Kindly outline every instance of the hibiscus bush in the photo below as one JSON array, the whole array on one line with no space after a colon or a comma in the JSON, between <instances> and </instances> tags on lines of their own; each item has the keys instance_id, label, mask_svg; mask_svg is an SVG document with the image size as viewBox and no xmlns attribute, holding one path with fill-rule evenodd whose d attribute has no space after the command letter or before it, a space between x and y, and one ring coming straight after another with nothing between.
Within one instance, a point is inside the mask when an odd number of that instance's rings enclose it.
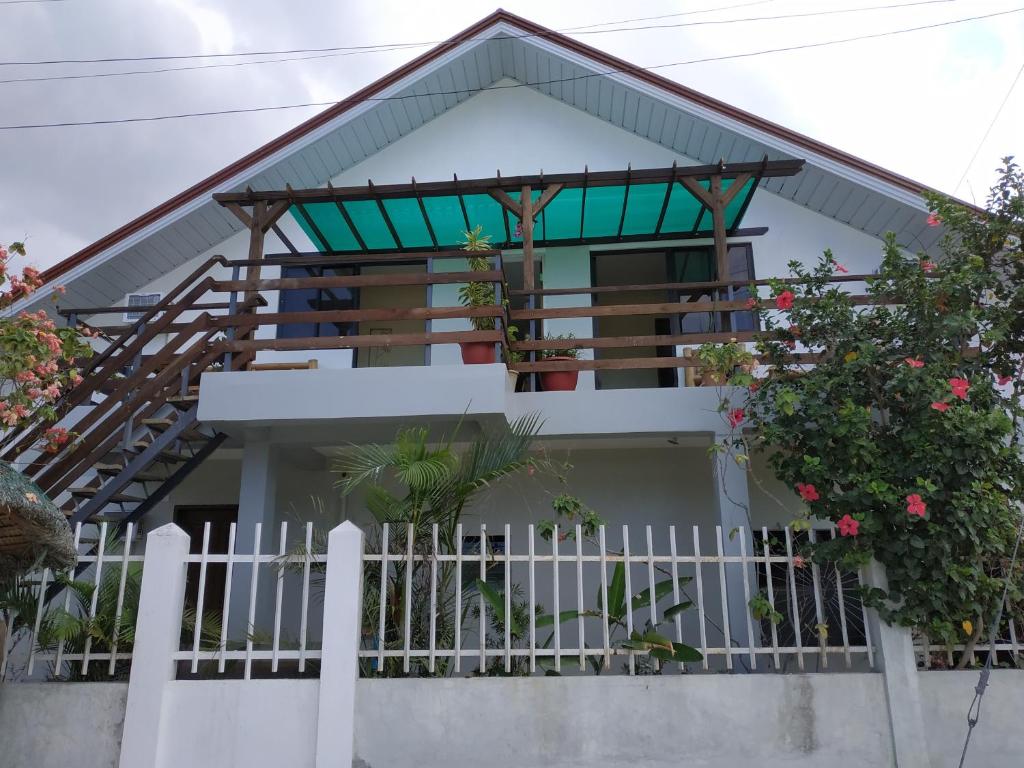
<instances>
[{"instance_id":1,"label":"hibiscus bush","mask_svg":"<svg viewBox=\"0 0 1024 768\"><path fill-rule=\"evenodd\" d=\"M737 368L728 383L746 389L745 399L730 395L721 405L723 417L734 429L727 450L744 462L752 449L764 452L773 472L801 498L803 510L794 524L806 527L812 518L836 522L839 537L814 546L809 555L855 568L875 557L888 572L888 593L868 589L863 597L889 622L919 629L934 642L975 642L999 605L1017 530L1024 473L1020 436L1024 315L1024 173L1008 158L984 213L932 196L930 224L945 227L942 258L912 255L887 236L880 267L862 293L833 283L836 272L845 271L827 251L813 268L791 262L792 279L773 282L770 297L754 303L766 333L757 350L763 377ZM1012 597L1020 600L1020 566L1011 581Z\"/></svg>"},{"instance_id":2,"label":"hibiscus bush","mask_svg":"<svg viewBox=\"0 0 1024 768\"><path fill-rule=\"evenodd\" d=\"M16 256L26 257L26 250L22 243L16 242L6 246L0 245L0 435L16 431L35 419L53 420L57 416L54 404L66 390L81 381L81 375L74 362L92 355L91 348L77 329L57 327L45 310L10 315L7 311L12 304L34 292L42 283L38 271L30 266L23 267L20 275L11 272L11 263ZM72 437L67 430L60 427L52 427L46 431L40 448L54 453Z\"/></svg>"}]
</instances>

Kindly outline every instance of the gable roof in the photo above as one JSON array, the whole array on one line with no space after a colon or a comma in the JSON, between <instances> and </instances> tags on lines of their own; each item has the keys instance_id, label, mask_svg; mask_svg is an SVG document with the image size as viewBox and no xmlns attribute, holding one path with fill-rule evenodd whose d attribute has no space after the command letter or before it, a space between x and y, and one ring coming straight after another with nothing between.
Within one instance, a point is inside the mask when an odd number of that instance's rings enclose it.
<instances>
[{"instance_id":1,"label":"gable roof","mask_svg":"<svg viewBox=\"0 0 1024 768\"><path fill-rule=\"evenodd\" d=\"M286 183L317 186L418 127L404 98L413 103L421 124L507 76L702 162L716 162L728 138L727 160L808 158L808 170L795 179L765 180L765 188L876 236L889 229L927 249L936 242L939 233L927 230L921 194L931 188L699 92L523 18L499 9L441 44L161 204L43 272L46 284L61 278L68 288L68 303L116 303L123 294L212 247L239 230L238 222L210 202L211 193L245 188L283 188ZM605 106L604 83L637 105L634 116ZM133 261L118 260L122 269L89 280L87 273L105 259L133 252ZM537 77L543 57L559 62L561 78ZM368 129L365 118L369 112L388 113L375 131ZM301 151L315 159L302 165L289 162ZM347 142L337 134L344 126L353 133ZM695 139L695 122L710 125ZM690 125L685 142L678 141L682 125ZM646 130L642 124L640 103L646 111Z\"/></svg>"}]
</instances>

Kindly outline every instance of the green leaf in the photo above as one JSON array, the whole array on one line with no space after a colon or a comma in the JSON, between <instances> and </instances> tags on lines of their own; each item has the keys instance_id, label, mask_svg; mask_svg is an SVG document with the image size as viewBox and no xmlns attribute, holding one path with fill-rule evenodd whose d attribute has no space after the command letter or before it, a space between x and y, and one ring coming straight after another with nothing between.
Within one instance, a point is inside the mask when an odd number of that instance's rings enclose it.
<instances>
[{"instance_id":1,"label":"green leaf","mask_svg":"<svg viewBox=\"0 0 1024 768\"><path fill-rule=\"evenodd\" d=\"M504 595L495 590L491 585L480 579L476 579L475 584L480 593L491 608L499 622L505 625L505 612ZM521 634L518 624L513 615L509 623L509 629L512 634L517 635Z\"/></svg>"},{"instance_id":2,"label":"green leaf","mask_svg":"<svg viewBox=\"0 0 1024 768\"><path fill-rule=\"evenodd\" d=\"M655 584L655 603L667 596L673 593L673 581L670 579ZM632 606L634 609L647 607L651 604L650 592L649 588L633 595L632 600ZM682 588L692 580L690 577L678 577L678 586Z\"/></svg>"},{"instance_id":3,"label":"green leaf","mask_svg":"<svg viewBox=\"0 0 1024 768\"><path fill-rule=\"evenodd\" d=\"M538 616L535 620L535 627L540 628L550 626L555 623L555 616L550 614ZM581 614L576 610L570 610L568 611L563 611L558 614L558 623L561 624L567 621L578 618Z\"/></svg>"},{"instance_id":4,"label":"green leaf","mask_svg":"<svg viewBox=\"0 0 1024 768\"><path fill-rule=\"evenodd\" d=\"M692 607L693 605L692 601L685 601L669 607L662 612L663 620L668 620L685 611Z\"/></svg>"},{"instance_id":5,"label":"green leaf","mask_svg":"<svg viewBox=\"0 0 1024 768\"><path fill-rule=\"evenodd\" d=\"M612 580L608 590L608 613L612 619L619 619L625 615L625 572L623 562L618 562L614 570ZM599 606L600 604L600 592L599 594Z\"/></svg>"}]
</instances>

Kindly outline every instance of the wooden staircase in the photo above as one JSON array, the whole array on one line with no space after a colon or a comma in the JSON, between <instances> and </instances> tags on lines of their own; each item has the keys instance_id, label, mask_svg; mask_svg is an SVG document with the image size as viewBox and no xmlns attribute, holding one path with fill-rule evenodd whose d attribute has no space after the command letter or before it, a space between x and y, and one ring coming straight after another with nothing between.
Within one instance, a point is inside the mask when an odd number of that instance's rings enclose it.
<instances>
[{"instance_id":1,"label":"wooden staircase","mask_svg":"<svg viewBox=\"0 0 1024 768\"><path fill-rule=\"evenodd\" d=\"M196 308L196 300L207 291L213 278L202 276L214 266L225 263L222 257L212 258L83 366L83 381L57 402L58 417L78 437L55 454L40 453L37 447L44 432L57 421L41 421L5 438L0 445L0 459L21 462L26 473L65 511L70 523L111 521L121 524L141 518L161 501L224 442L226 436L198 422L199 379L202 373L225 361L210 314L203 312L186 323L174 323L184 311ZM155 354L143 356L143 351L163 334L169 338ZM236 356L229 363L231 369L242 369L252 356ZM242 311L261 300L239 306Z\"/></svg>"}]
</instances>

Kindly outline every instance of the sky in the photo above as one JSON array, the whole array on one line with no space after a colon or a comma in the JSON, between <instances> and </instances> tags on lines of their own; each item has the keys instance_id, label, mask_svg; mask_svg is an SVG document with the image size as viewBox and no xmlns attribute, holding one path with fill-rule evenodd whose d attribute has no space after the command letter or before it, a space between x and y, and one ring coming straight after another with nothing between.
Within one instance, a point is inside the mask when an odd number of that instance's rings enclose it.
<instances>
[{"instance_id":1,"label":"sky","mask_svg":"<svg viewBox=\"0 0 1024 768\"><path fill-rule=\"evenodd\" d=\"M1024 162L1024 75L1020 78L986 140L981 140L1024 63L1024 0L941 0L899 8L773 20L762 17L906 4L915 0L692 0L621 3L608 0L503 0L505 9L572 36L643 67L714 56L732 55L920 26L1021 8L1021 12L872 40L657 69L657 73L965 200L983 203L1001 157L1016 154ZM0 81L252 61L263 57L34 65L8 63L45 60L209 54L438 42L495 10L494 2L355 0L0 0ZM110 125L0 130L0 243L26 239L31 263L46 268L318 112L315 107L256 113ZM338 100L430 48L424 45L287 62L69 80L0 82L0 126L123 118ZM722 24L692 23L759 18Z\"/></svg>"}]
</instances>

